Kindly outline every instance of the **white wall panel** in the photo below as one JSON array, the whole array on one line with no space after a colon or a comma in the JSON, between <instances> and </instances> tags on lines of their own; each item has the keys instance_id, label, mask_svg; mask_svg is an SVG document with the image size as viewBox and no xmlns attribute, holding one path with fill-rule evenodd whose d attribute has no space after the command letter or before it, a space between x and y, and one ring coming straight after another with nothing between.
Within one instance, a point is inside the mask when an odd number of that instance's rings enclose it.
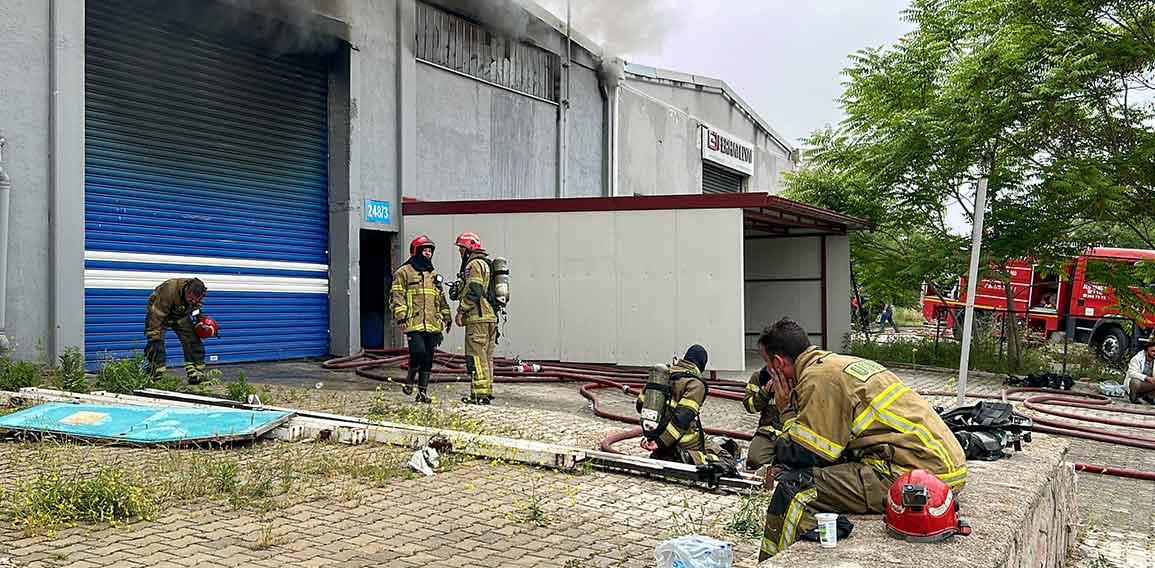
<instances>
[{"instance_id":1,"label":"white wall panel","mask_svg":"<svg viewBox=\"0 0 1155 568\"><path fill-rule=\"evenodd\" d=\"M512 272L510 316L498 353L531 359L640 364L663 362L696 341L709 348L712 369L735 370L744 367L742 350L743 304L741 212L713 210L506 214L457 216L406 216L406 240L425 233L441 245L433 259L439 270L451 280L458 266L451 242L462 229L478 232L491 253L509 258ZM454 330L441 348L461 353L461 330Z\"/></svg>"},{"instance_id":2,"label":"white wall panel","mask_svg":"<svg viewBox=\"0 0 1155 568\"><path fill-rule=\"evenodd\" d=\"M674 303L677 291L675 272L678 262L675 215L672 211L640 211L614 213L617 236L615 250L618 282L619 308L617 315L618 338L622 360L638 364L665 362L676 347L676 311L678 307Z\"/></svg>"},{"instance_id":3,"label":"white wall panel","mask_svg":"<svg viewBox=\"0 0 1155 568\"><path fill-rule=\"evenodd\" d=\"M756 335L767 325L787 315L799 322L808 332L813 343L821 346L822 320L822 290L821 237L801 237L797 238L751 239L745 241L745 341L747 350L756 348Z\"/></svg>"},{"instance_id":4,"label":"white wall panel","mask_svg":"<svg viewBox=\"0 0 1155 568\"><path fill-rule=\"evenodd\" d=\"M744 361L742 331L744 321L742 212L738 210L684 210L676 212L676 242L679 261L675 307L677 317L675 345L681 350L694 343L701 343L708 351L712 367L731 370L742 369Z\"/></svg>"},{"instance_id":5,"label":"white wall panel","mask_svg":"<svg viewBox=\"0 0 1155 568\"><path fill-rule=\"evenodd\" d=\"M754 239L746 240L745 279L770 278L817 278L821 277L820 252L820 238L814 237L792 238Z\"/></svg>"},{"instance_id":6,"label":"white wall panel","mask_svg":"<svg viewBox=\"0 0 1155 568\"><path fill-rule=\"evenodd\" d=\"M619 361L617 320L618 304L617 269L614 251L616 239L613 213L565 213L559 215L561 276L560 288L561 360L575 362L604 362Z\"/></svg>"},{"instance_id":7,"label":"white wall panel","mask_svg":"<svg viewBox=\"0 0 1155 568\"><path fill-rule=\"evenodd\" d=\"M850 307L850 259L849 236L828 236L826 240L827 256L827 323L829 347L833 349L844 349L849 338L851 320Z\"/></svg>"}]
</instances>

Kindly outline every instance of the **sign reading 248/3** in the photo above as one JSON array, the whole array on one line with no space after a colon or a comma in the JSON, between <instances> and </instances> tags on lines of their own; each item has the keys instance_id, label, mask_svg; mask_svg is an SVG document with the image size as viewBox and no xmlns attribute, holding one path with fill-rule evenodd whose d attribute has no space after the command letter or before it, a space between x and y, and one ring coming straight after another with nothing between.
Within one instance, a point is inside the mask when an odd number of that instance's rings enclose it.
<instances>
[{"instance_id":1,"label":"sign reading 248/3","mask_svg":"<svg viewBox=\"0 0 1155 568\"><path fill-rule=\"evenodd\" d=\"M364 211L366 222L383 223L387 224L391 222L391 209L390 202L386 201L381 201L366 199Z\"/></svg>"}]
</instances>

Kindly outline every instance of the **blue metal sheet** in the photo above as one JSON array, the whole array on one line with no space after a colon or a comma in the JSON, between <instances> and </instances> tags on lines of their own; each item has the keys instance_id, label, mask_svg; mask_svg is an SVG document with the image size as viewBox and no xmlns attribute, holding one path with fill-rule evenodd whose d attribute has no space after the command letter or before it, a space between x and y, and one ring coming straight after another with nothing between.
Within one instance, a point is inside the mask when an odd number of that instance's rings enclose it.
<instances>
[{"instance_id":1,"label":"blue metal sheet","mask_svg":"<svg viewBox=\"0 0 1155 568\"><path fill-rule=\"evenodd\" d=\"M299 279L315 279L324 290L328 276L328 56L320 55L273 54L239 40L178 25L140 2L124 0L90 0L86 2L85 249L104 256L86 262L86 272L103 276L86 283L86 354L90 368L107 355L123 357L142 350L145 303L150 290L161 283L161 274L214 277L204 311L222 323L222 338L205 341L210 363L270 360L328 354L328 298L314 287L305 289L288 285ZM182 349L170 332L167 344L170 366L182 363ZM131 276L108 278L110 272ZM322 267L319 272L299 263Z\"/></svg>"},{"instance_id":2,"label":"blue metal sheet","mask_svg":"<svg viewBox=\"0 0 1155 568\"><path fill-rule=\"evenodd\" d=\"M105 440L136 444L184 444L202 442L219 442L254 438L272 429L292 417L292 413L279 411L260 411L220 408L185 408L57 403L47 403L0 417L0 430L53 433L89 440Z\"/></svg>"}]
</instances>

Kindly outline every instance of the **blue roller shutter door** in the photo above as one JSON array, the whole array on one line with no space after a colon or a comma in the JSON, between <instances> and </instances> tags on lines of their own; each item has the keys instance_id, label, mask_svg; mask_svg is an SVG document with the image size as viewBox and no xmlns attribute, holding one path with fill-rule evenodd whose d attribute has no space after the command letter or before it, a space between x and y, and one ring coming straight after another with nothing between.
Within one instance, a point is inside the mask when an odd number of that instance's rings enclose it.
<instances>
[{"instance_id":1,"label":"blue roller shutter door","mask_svg":"<svg viewBox=\"0 0 1155 568\"><path fill-rule=\"evenodd\" d=\"M328 354L327 58L316 56L272 56L261 49L182 29L136 10L133 1L89 0L86 5L86 354L90 365L109 355L124 357L143 349L145 307L149 292L167 278L197 276L210 288L204 310L222 325L221 338L205 341L209 363L271 360ZM182 361L180 345L170 331L167 346L171 365Z\"/></svg>"}]
</instances>

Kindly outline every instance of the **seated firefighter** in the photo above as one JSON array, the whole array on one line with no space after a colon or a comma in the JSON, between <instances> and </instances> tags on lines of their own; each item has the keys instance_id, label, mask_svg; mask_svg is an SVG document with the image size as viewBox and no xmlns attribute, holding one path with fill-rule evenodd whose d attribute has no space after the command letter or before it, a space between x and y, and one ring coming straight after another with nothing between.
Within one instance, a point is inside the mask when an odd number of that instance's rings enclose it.
<instances>
[{"instance_id":1,"label":"seated firefighter","mask_svg":"<svg viewBox=\"0 0 1155 568\"><path fill-rule=\"evenodd\" d=\"M746 386L743 402L744 409L751 414L759 414L758 426L752 438L747 451L746 468L753 471L774 463L776 441L782 430L782 420L774 400L773 386L770 373L766 366L752 374Z\"/></svg>"},{"instance_id":2,"label":"seated firefighter","mask_svg":"<svg viewBox=\"0 0 1155 568\"><path fill-rule=\"evenodd\" d=\"M764 330L758 340L760 350L773 384L774 403L782 415L784 427L775 444L774 479L767 478L767 486L776 484L767 512L760 560L765 560L792 544L800 533L816 528L816 512L866 514L884 512L889 487L898 476L915 469L929 470L956 492L964 486L967 472L964 452L950 430L928 403L887 369L875 362L816 349L810 344L806 331L796 322L786 317Z\"/></svg>"},{"instance_id":3,"label":"seated firefighter","mask_svg":"<svg viewBox=\"0 0 1155 568\"><path fill-rule=\"evenodd\" d=\"M701 408L707 395L707 388L703 374L708 358L706 350L700 345L695 344L689 348L683 357L674 361L669 368L668 386L657 389L664 397L651 395L647 402L647 390L654 392L654 386L651 382L639 395L636 405L638 412L643 415L643 424L649 422L658 426L652 429L643 426L644 437L640 447L652 452L650 458L696 465L719 463L733 467L735 461L732 453L727 451L719 444L706 438L699 416Z\"/></svg>"}]
</instances>

